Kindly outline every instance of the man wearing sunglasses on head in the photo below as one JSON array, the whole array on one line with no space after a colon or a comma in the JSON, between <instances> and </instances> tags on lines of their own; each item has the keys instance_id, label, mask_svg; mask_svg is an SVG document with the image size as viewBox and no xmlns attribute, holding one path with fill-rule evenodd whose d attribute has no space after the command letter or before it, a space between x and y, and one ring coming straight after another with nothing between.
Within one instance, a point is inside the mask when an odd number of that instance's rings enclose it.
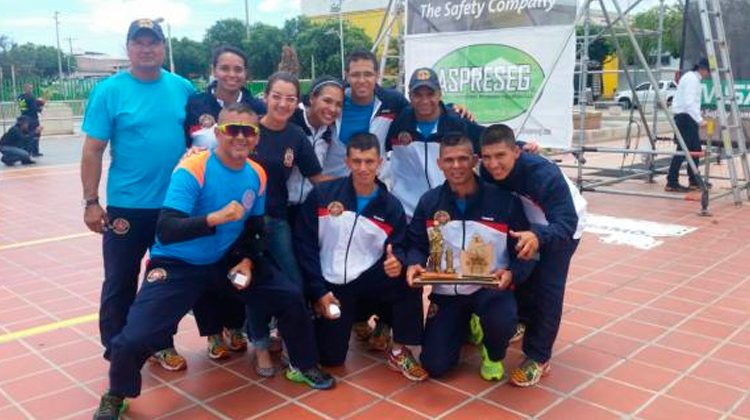
<instances>
[{"instance_id":1,"label":"man wearing sunglasses on head","mask_svg":"<svg viewBox=\"0 0 750 420\"><path fill-rule=\"evenodd\" d=\"M150 354L168 343L181 318L193 307L196 311L214 308L218 299L234 298L277 317L280 329L286 340L292 374L286 376L317 389L328 389L334 385L334 378L319 369L312 325L302 295L287 281L275 281L283 275L277 266L266 256L263 219L266 196L266 174L260 165L246 158L259 142L258 116L245 104L237 103L226 106L221 112L215 132L218 142L217 148L185 158L173 173L164 204L160 212L155 245L151 249L151 257L143 285L130 309L126 323L120 334L112 339L109 389L102 397L94 419L116 419L124 409L124 398L139 396L141 388L140 369Z\"/></svg>"}]
</instances>

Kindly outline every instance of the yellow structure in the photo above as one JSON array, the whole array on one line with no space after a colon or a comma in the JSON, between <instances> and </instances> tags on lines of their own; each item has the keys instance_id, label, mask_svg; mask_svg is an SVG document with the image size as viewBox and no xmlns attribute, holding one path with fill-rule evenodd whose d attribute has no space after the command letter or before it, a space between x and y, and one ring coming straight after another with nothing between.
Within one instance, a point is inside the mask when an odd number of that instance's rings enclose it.
<instances>
[{"instance_id":1,"label":"yellow structure","mask_svg":"<svg viewBox=\"0 0 750 420\"><path fill-rule=\"evenodd\" d=\"M379 32L383 17L386 12L385 8L360 11L342 12L342 17L350 26L361 28L370 38L374 42ZM333 20L338 19L338 14L332 14L310 17L311 21L319 23L328 20ZM397 19L394 23L391 29L391 39L397 39L401 24L401 19ZM381 52L380 48L377 53L379 56Z\"/></svg>"},{"instance_id":2,"label":"yellow structure","mask_svg":"<svg viewBox=\"0 0 750 420\"><path fill-rule=\"evenodd\" d=\"M603 72L602 77L602 99L613 99L618 86L618 79L619 73L616 72L619 70L619 58L614 54L607 57L604 61L602 68Z\"/></svg>"}]
</instances>

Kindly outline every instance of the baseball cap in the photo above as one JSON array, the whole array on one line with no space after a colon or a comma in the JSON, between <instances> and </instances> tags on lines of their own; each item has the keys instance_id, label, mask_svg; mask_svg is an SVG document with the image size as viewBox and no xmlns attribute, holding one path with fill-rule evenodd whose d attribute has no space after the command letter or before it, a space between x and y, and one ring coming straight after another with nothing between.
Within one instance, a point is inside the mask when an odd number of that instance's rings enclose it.
<instances>
[{"instance_id":1,"label":"baseball cap","mask_svg":"<svg viewBox=\"0 0 750 420\"><path fill-rule=\"evenodd\" d=\"M164 41L165 37L161 27L158 23L151 19L143 18L134 20L130 25L127 35L127 41L131 40L136 37L138 33L142 31L146 31L150 32L160 41Z\"/></svg>"},{"instance_id":2,"label":"baseball cap","mask_svg":"<svg viewBox=\"0 0 750 420\"><path fill-rule=\"evenodd\" d=\"M413 91L420 87L424 86L436 91L441 89L437 74L431 68L423 67L415 70L412 75L410 80L409 87L410 91Z\"/></svg>"},{"instance_id":3,"label":"baseball cap","mask_svg":"<svg viewBox=\"0 0 750 420\"><path fill-rule=\"evenodd\" d=\"M702 58L696 63L697 68L703 69L710 70L709 61L708 62L707 58Z\"/></svg>"}]
</instances>

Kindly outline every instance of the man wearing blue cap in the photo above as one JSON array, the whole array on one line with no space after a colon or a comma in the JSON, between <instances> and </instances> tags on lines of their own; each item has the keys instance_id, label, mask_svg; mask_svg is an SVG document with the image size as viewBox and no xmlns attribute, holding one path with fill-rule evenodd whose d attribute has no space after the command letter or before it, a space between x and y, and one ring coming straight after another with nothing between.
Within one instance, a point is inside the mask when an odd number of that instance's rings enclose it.
<instances>
[{"instance_id":1,"label":"man wearing blue cap","mask_svg":"<svg viewBox=\"0 0 750 420\"><path fill-rule=\"evenodd\" d=\"M195 91L189 81L162 69L165 56L164 34L158 23L150 19L137 19L131 23L127 36L127 52L131 65L127 71L120 72L97 84L89 97L82 129L86 134L81 163L81 176L83 192L84 221L89 229L103 235L104 282L102 288L99 318L101 341L105 348L105 358L109 359L111 339L122 330L130 307L135 298L142 257L154 241L157 218L164 200L172 171L185 151L183 124L187 97ZM106 210L100 205L98 192L102 169L102 156L109 142L112 157L107 179ZM157 361L167 370L180 370L186 368L185 360L171 348L157 353Z\"/></svg>"}]
</instances>

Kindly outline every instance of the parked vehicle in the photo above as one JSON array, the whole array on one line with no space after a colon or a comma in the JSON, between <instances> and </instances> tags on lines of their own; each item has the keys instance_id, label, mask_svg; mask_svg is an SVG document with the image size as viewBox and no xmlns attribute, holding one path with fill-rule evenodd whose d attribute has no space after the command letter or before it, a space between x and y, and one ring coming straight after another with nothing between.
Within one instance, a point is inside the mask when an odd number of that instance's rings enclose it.
<instances>
[{"instance_id":1,"label":"parked vehicle","mask_svg":"<svg viewBox=\"0 0 750 420\"><path fill-rule=\"evenodd\" d=\"M655 91L650 82L643 82L635 87L635 92L640 103L643 104L653 103L655 100ZM663 80L658 82L660 96L665 99L667 106L671 106L673 97L677 89L677 85L674 81L668 80ZM615 100L625 109L629 109L633 106L634 102L632 95L632 91L629 89L618 91L615 94Z\"/></svg>"}]
</instances>

